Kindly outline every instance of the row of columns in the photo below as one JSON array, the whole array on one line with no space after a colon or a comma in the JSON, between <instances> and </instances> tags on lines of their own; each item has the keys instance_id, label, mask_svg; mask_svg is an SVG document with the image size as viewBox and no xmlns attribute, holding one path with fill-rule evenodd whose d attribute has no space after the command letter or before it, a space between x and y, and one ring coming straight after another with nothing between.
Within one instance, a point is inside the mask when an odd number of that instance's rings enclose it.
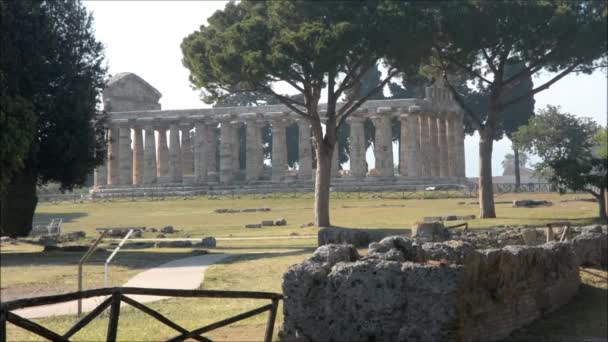
<instances>
[{"instance_id":1,"label":"row of columns","mask_svg":"<svg viewBox=\"0 0 608 342\"><path fill-rule=\"evenodd\" d=\"M242 114L236 118L230 115L221 116L210 122L204 117L191 117L185 122L176 117L160 120L115 120L107 131L107 163L96 169L95 178L96 185L140 185L160 183L182 183L185 175L192 175L194 183L232 183L240 169L239 130L245 124L245 180L252 181L261 179L263 172L262 128L267 124L271 124L272 138L271 180L277 182L284 181L287 169L287 145L286 128L291 122L288 116L282 113L267 113L263 117L254 113ZM420 111L419 107L413 106L398 116L401 121L401 145L399 159L399 175L414 177L464 177L464 136L461 113L443 113L439 115ZM392 108L380 108L372 115L352 115L347 120L350 126L350 177L361 178L367 176L366 148L364 121L369 117L376 129L374 148L377 176L384 177L394 177L393 142L391 123L393 112ZM312 179L312 157L311 132L307 121L300 119L297 123L299 130L299 167L297 177L301 179ZM332 177L338 176L338 154L337 148L333 155ZM220 127L219 166L216 157L216 129L219 123ZM167 126L169 133L169 144L167 144ZM194 128L193 140L190 134Z\"/></svg>"}]
</instances>

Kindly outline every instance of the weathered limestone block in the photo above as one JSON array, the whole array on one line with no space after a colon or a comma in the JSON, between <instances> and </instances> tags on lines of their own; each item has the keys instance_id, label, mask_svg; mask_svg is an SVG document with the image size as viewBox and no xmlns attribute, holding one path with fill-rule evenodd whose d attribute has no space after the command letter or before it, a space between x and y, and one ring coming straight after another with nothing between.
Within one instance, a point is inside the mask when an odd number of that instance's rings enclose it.
<instances>
[{"instance_id":1,"label":"weathered limestone block","mask_svg":"<svg viewBox=\"0 0 608 342\"><path fill-rule=\"evenodd\" d=\"M341 246L330 245L323 247L330 257L326 258L313 256L303 263L293 266L283 276L283 292L285 296L284 311L284 322L279 335L282 340L289 341L303 340L308 341L370 341L438 340L449 335L449 330L444 327L456 322L457 312L448 297L456 297L457 283L454 279L462 278L461 266L449 266L447 271L437 266L418 267L410 263L403 263L376 259L357 261L356 250ZM340 253L332 253L328 248L341 248ZM433 310L422 310L430 306Z\"/></svg>"},{"instance_id":2,"label":"weathered limestone block","mask_svg":"<svg viewBox=\"0 0 608 342\"><path fill-rule=\"evenodd\" d=\"M450 237L449 233L441 222L424 222L422 223L418 223L412 227L412 236L417 238L430 239L430 241L444 241Z\"/></svg>"},{"instance_id":3,"label":"weathered limestone block","mask_svg":"<svg viewBox=\"0 0 608 342\"><path fill-rule=\"evenodd\" d=\"M213 237L206 237L202 238L200 243L199 244L200 246L205 247L216 247L217 243L216 239Z\"/></svg>"},{"instance_id":4,"label":"weathered limestone block","mask_svg":"<svg viewBox=\"0 0 608 342\"><path fill-rule=\"evenodd\" d=\"M370 245L369 255L359 259L353 246L343 245L328 245L319 248L311 258L288 269L283 278L284 309L284 323L278 336L285 341L370 341L492 341L504 339L514 330L529 324L546 312L551 312L569 301L576 292L580 283L577 261L570 243L553 242L539 246L510 246L500 249L475 250L471 244L461 241L421 244L412 238L389 237Z\"/></svg>"},{"instance_id":5,"label":"weathered limestone block","mask_svg":"<svg viewBox=\"0 0 608 342\"><path fill-rule=\"evenodd\" d=\"M608 265L608 234L601 232L601 226L595 226L600 229L584 231L582 234L578 235L572 239L573 248L579 265L586 266L600 266L604 267Z\"/></svg>"},{"instance_id":6,"label":"weathered limestone block","mask_svg":"<svg viewBox=\"0 0 608 342\"><path fill-rule=\"evenodd\" d=\"M372 242L379 241L389 234L379 229L361 229L337 227L320 227L318 234L318 245L320 246L330 244L351 244L358 247L367 247Z\"/></svg>"},{"instance_id":7,"label":"weathered limestone block","mask_svg":"<svg viewBox=\"0 0 608 342\"><path fill-rule=\"evenodd\" d=\"M188 240L174 240L172 241L160 241L155 243L155 247L158 248L185 248L192 247L192 242Z\"/></svg>"},{"instance_id":8,"label":"weathered limestone block","mask_svg":"<svg viewBox=\"0 0 608 342\"><path fill-rule=\"evenodd\" d=\"M526 207L526 208L530 207L545 206L551 206L552 202L544 200L539 200L526 199L522 200L514 200L513 203L513 207Z\"/></svg>"}]
</instances>

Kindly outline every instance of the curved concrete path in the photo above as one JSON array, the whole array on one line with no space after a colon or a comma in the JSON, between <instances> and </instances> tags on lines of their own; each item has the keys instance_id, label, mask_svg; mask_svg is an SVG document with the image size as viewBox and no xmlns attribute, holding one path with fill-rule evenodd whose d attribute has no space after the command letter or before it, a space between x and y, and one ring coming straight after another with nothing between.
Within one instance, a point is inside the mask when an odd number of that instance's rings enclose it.
<instances>
[{"instance_id":1,"label":"curved concrete path","mask_svg":"<svg viewBox=\"0 0 608 342\"><path fill-rule=\"evenodd\" d=\"M126 287L160 288L175 289L198 289L204 279L204 273L208 267L226 258L237 254L209 254L205 255L197 256L179 259L166 263L142 272L136 275L122 286ZM21 309L14 311L15 314L27 318L38 318L59 315L77 314L77 301L70 301L62 303L28 308ZM104 301L106 297L97 297L82 300L82 312L89 312ZM136 295L131 295L129 297L140 302L148 302L160 300L167 297Z\"/></svg>"}]
</instances>

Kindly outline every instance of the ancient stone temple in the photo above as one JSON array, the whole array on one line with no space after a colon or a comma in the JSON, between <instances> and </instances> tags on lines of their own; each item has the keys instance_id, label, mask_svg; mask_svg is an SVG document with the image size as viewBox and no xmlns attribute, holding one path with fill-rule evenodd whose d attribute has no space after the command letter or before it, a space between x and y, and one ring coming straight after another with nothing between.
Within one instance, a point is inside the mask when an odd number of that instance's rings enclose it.
<instances>
[{"instance_id":1,"label":"ancient stone temple","mask_svg":"<svg viewBox=\"0 0 608 342\"><path fill-rule=\"evenodd\" d=\"M107 130L107 163L96 169L94 195L125 195L144 194L151 191L203 193L210 191L234 190L247 191L269 190L312 191L314 178L313 148L309 123L282 105L174 110L160 110L160 92L138 76L131 73L121 73L111 78L103 94L103 104L110 118ZM407 186L425 186L441 184L462 184L465 180L463 116L459 106L453 101L450 93L439 84L427 88L425 99L370 100L345 120L350 129L349 144L349 169L338 172L337 152L332 173L332 188L346 190L356 189L369 190L395 189ZM376 131L373 146L376 170L367 170L364 122L371 119ZM297 125L299 158L295 168L288 168L287 126ZM270 160L264 160L262 136L264 128L270 128L272 136L272 150ZM393 120L399 120L401 129L398 137L393 136ZM393 157L394 140L399 140L397 159Z\"/></svg>"}]
</instances>

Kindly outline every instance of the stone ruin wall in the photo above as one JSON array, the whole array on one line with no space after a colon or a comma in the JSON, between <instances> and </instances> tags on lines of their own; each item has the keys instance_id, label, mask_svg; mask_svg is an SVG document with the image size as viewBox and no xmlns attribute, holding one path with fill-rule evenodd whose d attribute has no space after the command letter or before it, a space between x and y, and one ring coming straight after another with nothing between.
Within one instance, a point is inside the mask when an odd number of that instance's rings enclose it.
<instances>
[{"instance_id":1,"label":"stone ruin wall","mask_svg":"<svg viewBox=\"0 0 608 342\"><path fill-rule=\"evenodd\" d=\"M607 227L596 227L575 228L576 237L566 242L551 242L536 246L510 245L500 248L487 248L487 237L478 244L472 237L441 242L432 242L404 237L388 237L377 243L370 244L368 255L360 257L353 246L332 244L319 247L312 257L300 264L294 265L285 273L283 281L284 305L284 323L279 335L283 341L480 341L503 339L515 330L558 308L569 301L576 293L580 284L578 265L607 265Z\"/></svg>"}]
</instances>

